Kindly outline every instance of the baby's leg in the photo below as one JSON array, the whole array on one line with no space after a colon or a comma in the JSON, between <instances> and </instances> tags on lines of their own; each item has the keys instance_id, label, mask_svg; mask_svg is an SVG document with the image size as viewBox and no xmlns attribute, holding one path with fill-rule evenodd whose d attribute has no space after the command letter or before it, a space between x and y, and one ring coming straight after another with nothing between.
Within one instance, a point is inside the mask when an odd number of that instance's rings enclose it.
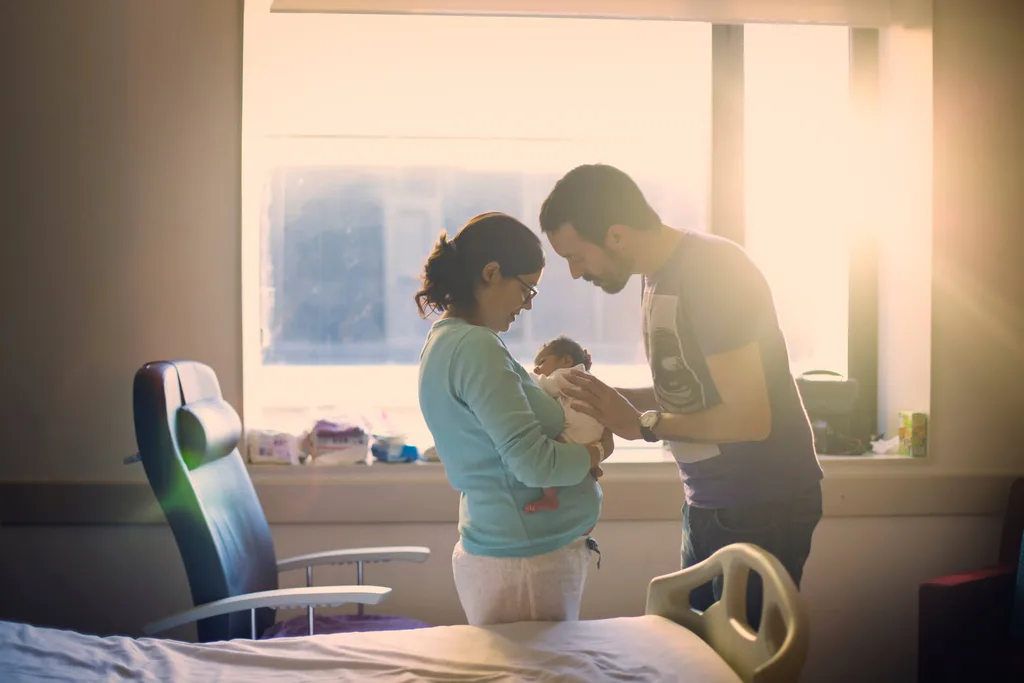
<instances>
[{"instance_id":1,"label":"baby's leg","mask_svg":"<svg viewBox=\"0 0 1024 683\"><path fill-rule=\"evenodd\" d=\"M553 511L559 509L558 490L554 487L547 487L542 489L542 497L527 504L524 507L525 512L530 513L541 511Z\"/></svg>"}]
</instances>

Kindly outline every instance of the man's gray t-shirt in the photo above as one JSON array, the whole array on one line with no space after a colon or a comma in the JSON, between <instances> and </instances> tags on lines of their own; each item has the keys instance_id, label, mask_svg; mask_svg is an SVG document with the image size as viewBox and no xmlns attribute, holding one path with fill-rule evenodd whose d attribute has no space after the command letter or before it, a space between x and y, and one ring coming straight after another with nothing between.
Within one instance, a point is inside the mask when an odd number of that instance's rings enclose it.
<instances>
[{"instance_id":1,"label":"man's gray t-shirt","mask_svg":"<svg viewBox=\"0 0 1024 683\"><path fill-rule=\"evenodd\" d=\"M786 343L778 322L769 286L761 272L739 245L720 237L687 231L665 265L656 274L643 278L643 336L657 400L664 412L685 414L712 408L722 402L704 360L708 357L742 348L756 342L759 347L772 414L771 434L765 441L713 444L669 442L684 482L687 503L700 507L724 508L782 499L809 488L823 477L815 452L810 425L789 366Z\"/></svg>"}]
</instances>

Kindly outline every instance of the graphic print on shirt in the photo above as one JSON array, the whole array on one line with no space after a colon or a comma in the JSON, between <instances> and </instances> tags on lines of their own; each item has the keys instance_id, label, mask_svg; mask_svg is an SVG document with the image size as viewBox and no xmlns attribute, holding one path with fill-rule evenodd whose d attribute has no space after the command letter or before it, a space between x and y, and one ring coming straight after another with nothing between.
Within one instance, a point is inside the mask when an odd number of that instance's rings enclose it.
<instances>
[{"instance_id":1,"label":"graphic print on shirt","mask_svg":"<svg viewBox=\"0 0 1024 683\"><path fill-rule=\"evenodd\" d=\"M656 399L665 411L672 413L692 413L703 409L707 406L704 388L696 375L687 363L678 331L678 296L650 294L645 296L643 329L645 349L651 368Z\"/></svg>"}]
</instances>

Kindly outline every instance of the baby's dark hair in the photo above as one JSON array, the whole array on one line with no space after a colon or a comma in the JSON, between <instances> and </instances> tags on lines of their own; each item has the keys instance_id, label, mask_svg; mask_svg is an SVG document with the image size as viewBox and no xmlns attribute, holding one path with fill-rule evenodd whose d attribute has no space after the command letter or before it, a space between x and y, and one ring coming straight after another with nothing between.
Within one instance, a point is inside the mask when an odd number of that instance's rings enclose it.
<instances>
[{"instance_id":1,"label":"baby's dark hair","mask_svg":"<svg viewBox=\"0 0 1024 683\"><path fill-rule=\"evenodd\" d=\"M544 344L538 353L538 357L544 355L568 356L572 361L574 365L583 365L588 372L591 368L591 360L581 344L565 335L560 336Z\"/></svg>"},{"instance_id":2,"label":"baby's dark hair","mask_svg":"<svg viewBox=\"0 0 1024 683\"><path fill-rule=\"evenodd\" d=\"M475 306L476 286L480 281L484 267L491 262L497 262L504 278L536 273L542 270L545 264L543 249L539 236L526 225L509 215L498 212L491 212L475 216L466 223L452 239L442 234L424 265L421 288L414 296L420 314L425 317L432 313L442 313L453 307L470 311Z\"/></svg>"}]
</instances>

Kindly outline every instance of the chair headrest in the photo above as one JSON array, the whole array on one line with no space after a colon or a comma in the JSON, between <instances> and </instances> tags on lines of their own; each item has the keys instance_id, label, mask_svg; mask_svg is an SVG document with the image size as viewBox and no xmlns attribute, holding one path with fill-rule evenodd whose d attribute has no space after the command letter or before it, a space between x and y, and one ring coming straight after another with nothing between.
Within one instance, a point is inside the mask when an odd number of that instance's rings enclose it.
<instances>
[{"instance_id":1,"label":"chair headrest","mask_svg":"<svg viewBox=\"0 0 1024 683\"><path fill-rule=\"evenodd\" d=\"M179 447L183 460L190 471L202 465L230 454L238 447L242 429L240 419L233 407L220 397L197 400L180 407L177 411L176 429Z\"/></svg>"}]
</instances>

